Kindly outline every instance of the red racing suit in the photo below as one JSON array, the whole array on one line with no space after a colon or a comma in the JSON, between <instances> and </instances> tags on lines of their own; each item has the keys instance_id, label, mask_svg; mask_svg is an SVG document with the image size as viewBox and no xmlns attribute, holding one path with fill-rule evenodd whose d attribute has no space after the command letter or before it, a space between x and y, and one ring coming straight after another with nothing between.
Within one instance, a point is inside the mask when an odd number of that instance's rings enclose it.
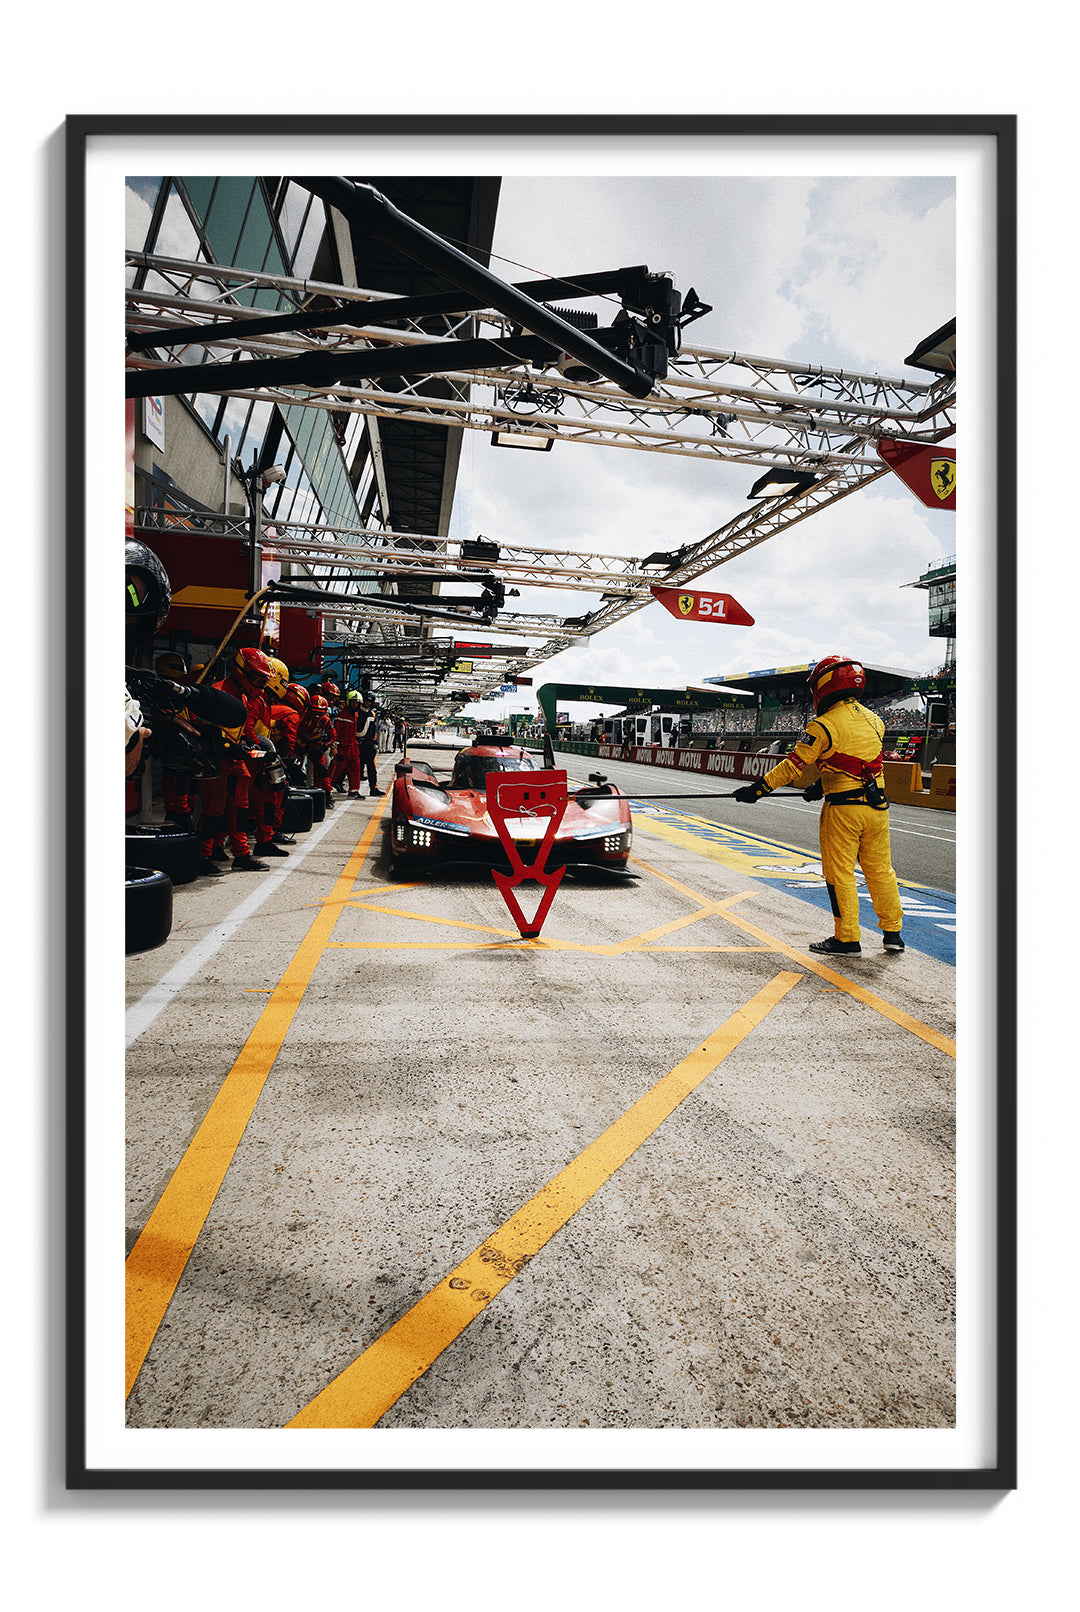
<instances>
[{"instance_id":1,"label":"red racing suit","mask_svg":"<svg viewBox=\"0 0 1080 1612\"><path fill-rule=\"evenodd\" d=\"M270 707L270 737L283 761L287 764L303 765L303 746L299 736L301 714L292 707L275 701ZM285 784L275 796L271 804L272 834L281 830L289 782L287 778Z\"/></svg>"},{"instance_id":2,"label":"red racing suit","mask_svg":"<svg viewBox=\"0 0 1080 1612\"><path fill-rule=\"evenodd\" d=\"M246 693L231 673L213 687L243 702L246 713L245 723L239 728L225 729L226 753L222 770L215 778L200 780L199 786L203 804L201 831L201 856L208 858L216 846L223 846L227 836L234 857L250 854L250 836L253 826L250 799L254 762L248 763L247 746L255 743L259 736L259 727L269 732L269 706L264 696Z\"/></svg>"},{"instance_id":3,"label":"red racing suit","mask_svg":"<svg viewBox=\"0 0 1080 1612\"><path fill-rule=\"evenodd\" d=\"M357 712L344 707L338 714L335 726L337 745L337 758L332 771L333 784L336 788L347 774L349 792L358 793L361 773L357 734Z\"/></svg>"},{"instance_id":4,"label":"red racing suit","mask_svg":"<svg viewBox=\"0 0 1080 1612\"><path fill-rule=\"evenodd\" d=\"M250 803L252 822L256 838L256 848L270 844L276 831L281 826L287 781L273 782L270 776L271 769L266 762L254 764L247 762L251 774ZM272 708L269 696L265 693L257 698L257 710L253 713L257 737L274 742L272 735Z\"/></svg>"},{"instance_id":5,"label":"red racing suit","mask_svg":"<svg viewBox=\"0 0 1080 1612\"><path fill-rule=\"evenodd\" d=\"M334 728L331 722L309 707L301 718L299 734L303 754L312 762L314 777L314 787L330 792L332 787L329 752L334 742Z\"/></svg>"},{"instance_id":6,"label":"red racing suit","mask_svg":"<svg viewBox=\"0 0 1080 1612\"><path fill-rule=\"evenodd\" d=\"M859 898L854 875L856 861L862 869L881 931L900 932L903 918L896 877L891 864L887 797L883 793L882 720L852 697L833 704L821 717L813 717L789 756L766 774L763 781L767 792L796 781L807 766L818 766L825 797L818 824L822 867L833 913L835 938L842 941L860 940ZM868 783L871 796L880 792L881 805L868 800Z\"/></svg>"}]
</instances>

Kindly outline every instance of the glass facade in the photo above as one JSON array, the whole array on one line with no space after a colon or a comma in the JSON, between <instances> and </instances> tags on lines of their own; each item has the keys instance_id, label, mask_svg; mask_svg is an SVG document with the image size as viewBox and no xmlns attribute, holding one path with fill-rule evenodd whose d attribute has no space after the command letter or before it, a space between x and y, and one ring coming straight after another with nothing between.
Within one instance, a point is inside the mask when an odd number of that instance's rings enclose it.
<instances>
[{"instance_id":1,"label":"glass facade","mask_svg":"<svg viewBox=\"0 0 1080 1612\"><path fill-rule=\"evenodd\" d=\"M949 560L929 568L920 578L916 586L926 590L928 597L928 636L952 639L956 637L956 579L955 560Z\"/></svg>"},{"instance_id":2,"label":"glass facade","mask_svg":"<svg viewBox=\"0 0 1080 1612\"><path fill-rule=\"evenodd\" d=\"M288 180L227 176L132 177L127 180L127 246L131 250L190 261L209 261L280 276L309 278L320 251L329 249L324 204ZM218 444L228 438L231 459L248 469L265 449L285 471L285 481L269 489L264 508L266 521L304 520L349 527L378 524L363 417L349 415L346 427L336 427L330 410L197 393L186 401ZM293 300L273 288L248 287L236 290L236 302L273 311L293 309ZM128 282L169 291L168 281L151 270L129 268ZM182 352L182 362L199 363L207 358L204 348L193 346ZM375 585L361 583L362 592Z\"/></svg>"}]
</instances>

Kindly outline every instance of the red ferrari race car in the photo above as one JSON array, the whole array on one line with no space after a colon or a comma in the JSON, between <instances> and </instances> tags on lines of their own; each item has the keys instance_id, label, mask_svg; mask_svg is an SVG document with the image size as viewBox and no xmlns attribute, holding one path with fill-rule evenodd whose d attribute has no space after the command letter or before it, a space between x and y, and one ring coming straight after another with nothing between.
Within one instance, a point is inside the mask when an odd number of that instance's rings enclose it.
<instances>
[{"instance_id":1,"label":"red ferrari race car","mask_svg":"<svg viewBox=\"0 0 1080 1612\"><path fill-rule=\"evenodd\" d=\"M392 874L413 873L442 866L462 864L506 870L511 866L487 810L487 775L493 771L519 772L544 770L543 760L517 744L494 737L459 751L449 780L441 783L428 763L410 759L397 764L388 831L388 858ZM566 809L546 861L547 868L569 867L605 868L625 873L633 840L629 799L599 774L593 774L589 784L569 794ZM543 837L544 827L533 818L509 819L508 830L527 863Z\"/></svg>"}]
</instances>

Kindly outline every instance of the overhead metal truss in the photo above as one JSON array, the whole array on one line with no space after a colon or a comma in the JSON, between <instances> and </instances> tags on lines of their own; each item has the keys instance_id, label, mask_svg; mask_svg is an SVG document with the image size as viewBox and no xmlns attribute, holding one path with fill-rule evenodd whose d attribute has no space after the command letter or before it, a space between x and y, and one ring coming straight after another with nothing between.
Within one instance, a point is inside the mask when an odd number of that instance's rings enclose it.
<instances>
[{"instance_id":1,"label":"overhead metal truss","mask_svg":"<svg viewBox=\"0 0 1080 1612\"><path fill-rule=\"evenodd\" d=\"M506 368L440 371L453 396L427 396L428 374L395 376L393 392L371 382L255 387L243 384L248 360L393 349L472 337L482 325L489 340L509 339L513 323L495 311L429 312L394 326L379 324L379 303L395 300L383 293L141 253L127 254L128 269L145 271L143 286L126 291L128 331L143 337L170 330L171 363L129 352L128 367L169 374L193 366L191 391L198 392L199 364L231 362L237 383L213 388L225 395L485 431L524 426L559 443L614 447L744 465L811 471L817 480L806 491L763 499L656 567L635 556L499 543L499 559L471 567L510 585L599 593L598 607L572 618L500 612L492 630L543 640L516 672L540 664L581 636L591 636L651 603L650 584L685 585L891 472L874 450L881 435L935 443L955 434L955 376L922 382L687 345L647 397L630 396L608 381L572 381L554 369L533 369L508 352ZM321 569L349 570L385 591L356 597L354 609L318 607L342 625L344 643L396 634L415 644L419 628L406 614L395 618L385 589L411 573L470 569L458 543L424 536L289 522L265 540L281 558L318 576ZM244 333L243 325L266 319L266 308L247 308L237 297L266 288L280 293L297 309L326 308L325 322L316 329ZM246 523L206 516L203 527L246 539ZM488 688L503 680L503 669L487 667L469 682ZM166 511L139 511L148 531L171 519ZM194 329L191 348L178 345L175 332L186 324ZM217 341L205 332L213 320L230 328ZM453 608L453 596L439 595L438 605ZM476 631L476 621L463 618L463 630Z\"/></svg>"}]
</instances>

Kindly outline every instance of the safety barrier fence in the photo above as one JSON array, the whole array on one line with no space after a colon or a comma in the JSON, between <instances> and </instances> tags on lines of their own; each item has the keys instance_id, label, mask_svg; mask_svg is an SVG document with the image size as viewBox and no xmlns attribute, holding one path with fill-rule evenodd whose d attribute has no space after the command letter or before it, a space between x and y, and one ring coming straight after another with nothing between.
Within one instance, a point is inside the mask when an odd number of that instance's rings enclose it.
<instances>
[{"instance_id":1,"label":"safety barrier fence","mask_svg":"<svg viewBox=\"0 0 1080 1612\"><path fill-rule=\"evenodd\" d=\"M768 751L706 750L685 747L671 748L554 741L555 752L582 754L602 759L630 761L669 770L684 771L740 782L761 778L784 758ZM956 767L951 765L935 765L932 769L929 789L924 788L921 770L917 763L885 761L884 768L886 794L896 804L923 806L955 811ZM805 769L796 786L806 788L817 776L816 768Z\"/></svg>"}]
</instances>

